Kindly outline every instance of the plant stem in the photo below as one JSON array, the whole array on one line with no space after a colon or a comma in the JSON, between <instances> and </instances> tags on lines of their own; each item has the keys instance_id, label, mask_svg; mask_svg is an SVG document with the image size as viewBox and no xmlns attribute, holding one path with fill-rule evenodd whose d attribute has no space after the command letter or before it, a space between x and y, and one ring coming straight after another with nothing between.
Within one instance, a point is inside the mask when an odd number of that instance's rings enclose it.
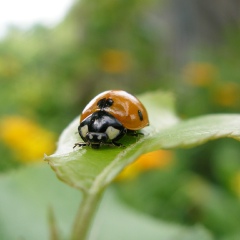
<instances>
[{"instance_id":1,"label":"plant stem","mask_svg":"<svg viewBox=\"0 0 240 240\"><path fill-rule=\"evenodd\" d=\"M53 210L52 206L51 208L50 206L48 212L49 213L48 220L49 218L50 234L50 240L59 240L59 238L58 229L57 229L55 216Z\"/></svg>"},{"instance_id":2,"label":"plant stem","mask_svg":"<svg viewBox=\"0 0 240 240\"><path fill-rule=\"evenodd\" d=\"M99 203L101 199L103 191L98 192L94 193L88 192L83 194L83 196L75 221L73 228L71 240L86 240L94 215L97 209Z\"/></svg>"}]
</instances>

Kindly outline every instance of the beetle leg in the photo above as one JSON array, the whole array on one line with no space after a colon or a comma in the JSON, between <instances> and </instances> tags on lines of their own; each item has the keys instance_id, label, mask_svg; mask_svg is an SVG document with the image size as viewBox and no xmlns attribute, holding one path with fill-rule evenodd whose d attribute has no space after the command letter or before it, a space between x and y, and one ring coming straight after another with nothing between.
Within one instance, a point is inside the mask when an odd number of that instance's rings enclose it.
<instances>
[{"instance_id":1,"label":"beetle leg","mask_svg":"<svg viewBox=\"0 0 240 240\"><path fill-rule=\"evenodd\" d=\"M99 144L93 144L86 142L75 143L73 147L74 148L78 146L79 147L83 147L90 146L95 149L98 149L101 145L105 146L103 145L108 146L113 146L122 147L124 148L125 146L123 144L113 141L109 143L103 142L102 142Z\"/></svg>"},{"instance_id":2,"label":"beetle leg","mask_svg":"<svg viewBox=\"0 0 240 240\"><path fill-rule=\"evenodd\" d=\"M133 136L137 137L145 135L143 133L135 131L130 131L128 130L127 134Z\"/></svg>"},{"instance_id":3,"label":"beetle leg","mask_svg":"<svg viewBox=\"0 0 240 240\"><path fill-rule=\"evenodd\" d=\"M113 141L110 143L114 146L121 147L125 147L123 144Z\"/></svg>"},{"instance_id":4,"label":"beetle leg","mask_svg":"<svg viewBox=\"0 0 240 240\"><path fill-rule=\"evenodd\" d=\"M79 142L81 143L75 143L73 147L73 149L78 146L79 147L85 146L89 146L89 143Z\"/></svg>"}]
</instances>

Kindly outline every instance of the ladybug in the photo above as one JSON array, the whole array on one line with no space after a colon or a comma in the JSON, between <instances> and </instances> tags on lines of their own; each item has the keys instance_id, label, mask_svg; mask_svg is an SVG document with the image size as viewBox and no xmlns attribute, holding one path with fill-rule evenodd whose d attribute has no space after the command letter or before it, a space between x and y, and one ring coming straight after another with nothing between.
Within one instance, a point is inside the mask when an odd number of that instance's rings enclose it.
<instances>
[{"instance_id":1,"label":"ladybug","mask_svg":"<svg viewBox=\"0 0 240 240\"><path fill-rule=\"evenodd\" d=\"M93 148L98 148L102 145L122 146L122 144L117 142L120 139L126 134L129 133L135 136L140 135L137 131L143 128L149 124L148 115L146 110L142 103L138 99L132 95L124 91L120 90L109 90L101 93L91 100L84 109L81 115L80 120L80 124L78 128L78 132L82 139L83 139L84 143L76 143L73 147L80 146L90 146Z\"/></svg>"}]
</instances>

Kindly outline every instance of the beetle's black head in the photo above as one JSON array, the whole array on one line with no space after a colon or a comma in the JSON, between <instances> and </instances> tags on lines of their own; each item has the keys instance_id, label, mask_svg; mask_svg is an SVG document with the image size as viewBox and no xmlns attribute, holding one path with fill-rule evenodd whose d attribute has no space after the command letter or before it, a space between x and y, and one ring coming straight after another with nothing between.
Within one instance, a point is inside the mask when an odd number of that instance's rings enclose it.
<instances>
[{"instance_id":1,"label":"beetle's black head","mask_svg":"<svg viewBox=\"0 0 240 240\"><path fill-rule=\"evenodd\" d=\"M126 130L123 126L117 119L107 112L102 110L93 113L81 122L78 128L78 131L80 135L84 142L89 143L93 148L97 148L102 144L106 143L109 141L113 142L121 138L125 134Z\"/></svg>"}]
</instances>

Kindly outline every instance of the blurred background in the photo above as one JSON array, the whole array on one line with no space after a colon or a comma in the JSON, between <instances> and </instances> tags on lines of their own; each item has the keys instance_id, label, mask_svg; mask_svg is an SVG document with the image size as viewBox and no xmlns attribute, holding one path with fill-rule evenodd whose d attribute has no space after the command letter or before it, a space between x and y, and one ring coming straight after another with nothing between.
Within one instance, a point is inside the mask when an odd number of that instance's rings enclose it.
<instances>
[{"instance_id":1,"label":"blurred background","mask_svg":"<svg viewBox=\"0 0 240 240\"><path fill-rule=\"evenodd\" d=\"M0 4L0 154L0 174L33 162L42 162L43 153L51 154L55 149L57 138L61 132L73 118L80 114L84 106L97 94L108 89L123 89L135 95L157 89L173 92L175 96L178 115L183 119L210 113L240 113L240 2L236 0L167 0L100 0L96 1L78 0L64 0L61 4L56 1L37 3L21 1L6 7L4 2ZM144 157L147 162L154 160L151 166L141 164L121 176L115 184L119 196L131 206L160 219L187 224L201 223L209 229L217 236L229 236L236 240L240 235L240 152L239 143L233 140L223 139L188 150L160 151Z\"/></svg>"}]
</instances>

